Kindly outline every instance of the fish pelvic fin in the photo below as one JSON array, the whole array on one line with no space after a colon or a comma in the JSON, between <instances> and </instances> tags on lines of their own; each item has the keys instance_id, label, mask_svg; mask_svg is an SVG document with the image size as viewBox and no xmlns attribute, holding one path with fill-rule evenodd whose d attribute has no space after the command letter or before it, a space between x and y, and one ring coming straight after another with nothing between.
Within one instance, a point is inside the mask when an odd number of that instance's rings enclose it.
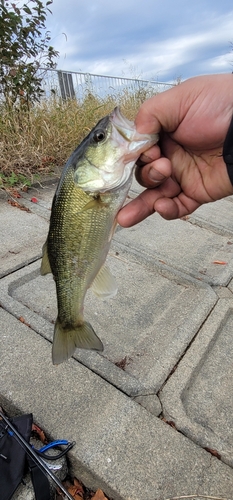
<instances>
[{"instance_id":1,"label":"fish pelvic fin","mask_svg":"<svg viewBox=\"0 0 233 500\"><path fill-rule=\"evenodd\" d=\"M111 274L110 270L106 264L104 264L101 268L94 280L91 286L92 291L102 300L113 298L117 293L117 286L115 278Z\"/></svg>"},{"instance_id":2,"label":"fish pelvic fin","mask_svg":"<svg viewBox=\"0 0 233 500\"><path fill-rule=\"evenodd\" d=\"M47 239L42 248L42 260L41 265L40 272L42 276L52 272L48 256L47 245Z\"/></svg>"},{"instance_id":3,"label":"fish pelvic fin","mask_svg":"<svg viewBox=\"0 0 233 500\"><path fill-rule=\"evenodd\" d=\"M84 322L79 326L74 327L69 329L63 327L58 318L55 324L53 344L52 351L52 360L55 365L59 364L69 359L73 354L76 348L89 349L103 351L103 345L101 341L95 333L92 327L89 322Z\"/></svg>"}]
</instances>

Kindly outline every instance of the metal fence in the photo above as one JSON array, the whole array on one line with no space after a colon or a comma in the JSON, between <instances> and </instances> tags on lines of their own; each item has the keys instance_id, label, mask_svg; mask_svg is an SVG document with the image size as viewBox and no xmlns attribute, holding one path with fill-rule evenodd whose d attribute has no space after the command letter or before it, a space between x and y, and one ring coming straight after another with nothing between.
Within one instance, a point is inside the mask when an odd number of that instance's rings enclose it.
<instances>
[{"instance_id":1,"label":"metal fence","mask_svg":"<svg viewBox=\"0 0 233 500\"><path fill-rule=\"evenodd\" d=\"M42 87L44 91L44 96L49 97L52 95L58 96L64 100L75 98L82 101L88 93L99 97L100 98L105 98L108 96L116 97L117 95L125 93L137 96L141 94L144 99L156 93L161 92L173 86L173 84L154 81L112 76L106 76L79 72L75 72L51 69L42 69L43 78L42 81Z\"/></svg>"}]
</instances>

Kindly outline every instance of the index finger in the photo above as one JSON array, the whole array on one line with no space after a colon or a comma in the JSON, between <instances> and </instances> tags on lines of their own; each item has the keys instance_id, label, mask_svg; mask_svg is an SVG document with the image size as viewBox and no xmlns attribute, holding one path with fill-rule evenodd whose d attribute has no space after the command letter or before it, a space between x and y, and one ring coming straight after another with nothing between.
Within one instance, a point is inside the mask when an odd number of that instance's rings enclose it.
<instances>
[{"instance_id":1,"label":"index finger","mask_svg":"<svg viewBox=\"0 0 233 500\"><path fill-rule=\"evenodd\" d=\"M119 224L123 227L129 227L134 225L140 222L155 212L155 202L162 198L173 197L177 196L180 192L180 186L170 177L160 186L156 188L152 189L147 189L144 191L136 198L123 207L119 212L117 216L117 220Z\"/></svg>"}]
</instances>

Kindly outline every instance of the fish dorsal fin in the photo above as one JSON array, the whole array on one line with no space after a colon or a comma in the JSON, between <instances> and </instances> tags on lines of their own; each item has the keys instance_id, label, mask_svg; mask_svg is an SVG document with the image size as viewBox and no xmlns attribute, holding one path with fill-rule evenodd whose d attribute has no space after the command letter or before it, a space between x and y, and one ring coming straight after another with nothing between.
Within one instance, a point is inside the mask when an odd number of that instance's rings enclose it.
<instances>
[{"instance_id":1,"label":"fish dorsal fin","mask_svg":"<svg viewBox=\"0 0 233 500\"><path fill-rule=\"evenodd\" d=\"M92 290L99 298L103 300L114 297L117 293L117 286L115 278L112 275L107 265L106 264L101 267L101 268L99 272L95 278L91 286Z\"/></svg>"},{"instance_id":2,"label":"fish dorsal fin","mask_svg":"<svg viewBox=\"0 0 233 500\"><path fill-rule=\"evenodd\" d=\"M42 276L52 272L48 256L47 245L47 239L42 248L42 260L41 265L40 272Z\"/></svg>"}]
</instances>

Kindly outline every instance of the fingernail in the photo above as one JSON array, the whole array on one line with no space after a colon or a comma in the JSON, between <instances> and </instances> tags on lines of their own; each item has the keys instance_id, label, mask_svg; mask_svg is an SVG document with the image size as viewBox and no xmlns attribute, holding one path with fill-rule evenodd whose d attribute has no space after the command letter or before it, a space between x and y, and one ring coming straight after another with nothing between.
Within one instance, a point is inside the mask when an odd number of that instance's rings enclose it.
<instances>
[{"instance_id":1,"label":"fingernail","mask_svg":"<svg viewBox=\"0 0 233 500\"><path fill-rule=\"evenodd\" d=\"M146 163L149 163L153 161L152 158L151 158L147 155L144 153L142 153L140 157L141 160Z\"/></svg>"},{"instance_id":2,"label":"fingernail","mask_svg":"<svg viewBox=\"0 0 233 500\"><path fill-rule=\"evenodd\" d=\"M165 176L161 174L161 173L157 171L152 167L149 171L148 174L149 179L154 182L160 182L164 180L165 178Z\"/></svg>"},{"instance_id":3,"label":"fingernail","mask_svg":"<svg viewBox=\"0 0 233 500\"><path fill-rule=\"evenodd\" d=\"M148 163L151 163L153 160L149 157L143 153L138 159L136 162L136 164L138 167L142 167Z\"/></svg>"}]
</instances>

